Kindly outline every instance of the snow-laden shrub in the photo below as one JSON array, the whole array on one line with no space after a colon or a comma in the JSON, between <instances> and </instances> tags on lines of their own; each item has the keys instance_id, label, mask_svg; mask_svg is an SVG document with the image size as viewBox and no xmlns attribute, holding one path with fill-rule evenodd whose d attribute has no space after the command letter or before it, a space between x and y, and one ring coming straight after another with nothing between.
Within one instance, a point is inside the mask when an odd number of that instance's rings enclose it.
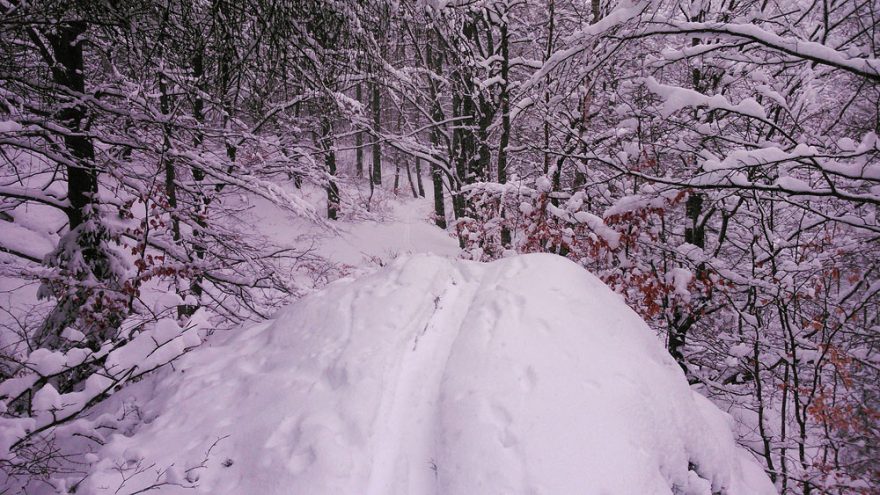
<instances>
[{"instance_id":1,"label":"snow-laden shrub","mask_svg":"<svg viewBox=\"0 0 880 495\"><path fill-rule=\"evenodd\" d=\"M62 334L65 344L56 349L37 348L12 365L13 372L0 383L0 486L12 491L23 490L36 484L47 483L60 472L70 476L86 471L89 454L104 443L108 435L130 427L142 418L132 417L127 410L96 412L95 406L125 385L136 381L144 375L167 365L200 344L208 326L208 313L203 308L188 318L178 319L171 314L177 310L176 304L167 308L160 304L156 317L145 320L135 315L124 321L117 335L95 347L82 332L69 326Z\"/></svg>"}]
</instances>

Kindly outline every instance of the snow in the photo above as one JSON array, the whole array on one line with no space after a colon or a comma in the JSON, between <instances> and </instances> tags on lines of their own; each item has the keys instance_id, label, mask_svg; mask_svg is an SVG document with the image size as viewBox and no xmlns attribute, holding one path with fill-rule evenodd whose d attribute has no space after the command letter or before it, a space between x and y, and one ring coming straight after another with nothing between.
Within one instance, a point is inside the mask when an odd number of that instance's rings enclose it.
<instances>
[{"instance_id":1,"label":"snow","mask_svg":"<svg viewBox=\"0 0 880 495\"><path fill-rule=\"evenodd\" d=\"M384 205L387 217L359 221L349 220L335 224L333 230L298 220L263 198L256 197L249 200L254 206L247 219L263 235L277 245L316 252L329 261L355 267L376 261L383 264L400 255L425 252L446 256L457 256L460 251L457 240L444 231L430 224L428 220L433 213L431 203L422 199L401 198L395 197ZM302 193L310 196L316 204L325 200L323 190L304 187ZM425 184L427 191L427 197L431 197L430 181Z\"/></svg>"},{"instance_id":2,"label":"snow","mask_svg":"<svg viewBox=\"0 0 880 495\"><path fill-rule=\"evenodd\" d=\"M35 411L50 411L55 409L59 409L62 407L61 396L55 388L51 384L47 384L35 393L31 405Z\"/></svg>"},{"instance_id":3,"label":"snow","mask_svg":"<svg viewBox=\"0 0 880 495\"><path fill-rule=\"evenodd\" d=\"M9 133L18 132L22 130L22 126L18 123L14 121L2 120L4 121L0 121L0 133Z\"/></svg>"},{"instance_id":4,"label":"snow","mask_svg":"<svg viewBox=\"0 0 880 495\"><path fill-rule=\"evenodd\" d=\"M44 348L38 348L29 355L26 366L43 376L48 376L53 375L65 369L67 362L67 358L62 352L54 351Z\"/></svg>"},{"instance_id":5,"label":"snow","mask_svg":"<svg viewBox=\"0 0 880 495\"><path fill-rule=\"evenodd\" d=\"M648 77L645 82L647 89L660 97L664 103L660 114L666 118L685 107L700 107L704 106L710 109L718 109L731 111L762 120L766 120L766 115L762 106L755 100L751 98L746 98L734 105L725 97L721 95L706 96L696 91L680 87L661 84L652 77Z\"/></svg>"},{"instance_id":6,"label":"snow","mask_svg":"<svg viewBox=\"0 0 880 495\"><path fill-rule=\"evenodd\" d=\"M85 340L85 336L82 332L70 327L63 329L61 336L65 339L71 342L81 342Z\"/></svg>"},{"instance_id":7,"label":"snow","mask_svg":"<svg viewBox=\"0 0 880 495\"><path fill-rule=\"evenodd\" d=\"M671 269L667 275L668 281L674 288L676 294L683 297L687 301L689 300L690 292L688 286L694 278L693 273L684 268L677 267Z\"/></svg>"},{"instance_id":8,"label":"snow","mask_svg":"<svg viewBox=\"0 0 880 495\"><path fill-rule=\"evenodd\" d=\"M367 221L340 226L340 234L321 241L319 250L329 258L353 265L362 264L365 258L376 258L386 261L400 255L424 252L447 256L456 256L460 252L456 239L441 229L429 224L426 220L432 213L419 207L427 203L420 201L410 201L394 206L395 222Z\"/></svg>"},{"instance_id":9,"label":"snow","mask_svg":"<svg viewBox=\"0 0 880 495\"><path fill-rule=\"evenodd\" d=\"M121 493L130 493L159 482L156 493L265 494L377 494L608 493L775 494L761 468L733 442L730 418L689 388L681 370L641 319L599 280L558 255L532 254L484 264L431 255L401 256L369 277L338 281L279 312L271 321L236 330L189 353L161 377L151 398L136 406L147 420L131 437L116 433L94 457L93 471L80 488L83 493L113 494L127 478Z\"/></svg>"},{"instance_id":10,"label":"snow","mask_svg":"<svg viewBox=\"0 0 880 495\"><path fill-rule=\"evenodd\" d=\"M783 37L753 24L725 23L670 22L673 27L680 32L698 32L722 34L726 34L750 40L783 53L822 64L846 70L874 80L880 79L880 60L873 58L852 57L825 44L801 39ZM645 32L664 32L667 26L660 24L656 29L650 28Z\"/></svg>"},{"instance_id":11,"label":"snow","mask_svg":"<svg viewBox=\"0 0 880 495\"><path fill-rule=\"evenodd\" d=\"M139 333L126 345L115 350L108 355L105 366L109 370L119 370L120 375L129 369L134 365L141 370L149 370L169 361L187 350L200 344L201 340L195 328L182 329L175 320L168 318L160 318L153 327Z\"/></svg>"},{"instance_id":12,"label":"snow","mask_svg":"<svg viewBox=\"0 0 880 495\"><path fill-rule=\"evenodd\" d=\"M178 305L184 304L184 302L180 295L175 292L165 292L157 297L157 299L154 305L154 309L155 313L160 314L171 309L176 309Z\"/></svg>"},{"instance_id":13,"label":"snow","mask_svg":"<svg viewBox=\"0 0 880 495\"><path fill-rule=\"evenodd\" d=\"M603 212L603 216L606 220L614 216L637 211L642 209L661 208L665 207L669 203L666 197L670 194L659 194L661 195L651 194L654 190L643 190L641 194L624 196L616 200L617 201Z\"/></svg>"},{"instance_id":14,"label":"snow","mask_svg":"<svg viewBox=\"0 0 880 495\"><path fill-rule=\"evenodd\" d=\"M0 240L0 247L13 252L21 253L33 259L40 260L55 247L53 242L45 236L31 230L16 223L4 221L0 226L3 231L3 236Z\"/></svg>"},{"instance_id":15,"label":"snow","mask_svg":"<svg viewBox=\"0 0 880 495\"><path fill-rule=\"evenodd\" d=\"M552 187L552 183L549 178L545 175L540 177L536 180L536 189L541 192L545 192L545 193L550 191Z\"/></svg>"},{"instance_id":16,"label":"snow","mask_svg":"<svg viewBox=\"0 0 880 495\"><path fill-rule=\"evenodd\" d=\"M727 353L734 357L741 358L746 356L752 352L752 350L748 344L744 343L740 343L733 346L731 346Z\"/></svg>"}]
</instances>

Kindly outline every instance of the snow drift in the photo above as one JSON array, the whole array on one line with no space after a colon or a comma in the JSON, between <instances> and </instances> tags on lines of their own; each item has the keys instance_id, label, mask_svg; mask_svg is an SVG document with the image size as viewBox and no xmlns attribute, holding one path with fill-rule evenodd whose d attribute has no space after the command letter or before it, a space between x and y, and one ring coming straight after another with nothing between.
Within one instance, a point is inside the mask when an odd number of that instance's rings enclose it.
<instances>
[{"instance_id":1,"label":"snow drift","mask_svg":"<svg viewBox=\"0 0 880 495\"><path fill-rule=\"evenodd\" d=\"M727 416L689 388L681 371L640 318L600 281L566 259L551 255L526 255L485 264L420 255L404 258L364 279L338 282L279 313L273 321L238 331L226 341L190 354L155 386L156 398L138 407L149 422L129 436L117 435L102 449L87 483L87 493L113 493L127 476L122 494L159 483L162 493L194 492L220 494L665 494L768 494L776 492L760 468L733 441Z\"/></svg>"}]
</instances>

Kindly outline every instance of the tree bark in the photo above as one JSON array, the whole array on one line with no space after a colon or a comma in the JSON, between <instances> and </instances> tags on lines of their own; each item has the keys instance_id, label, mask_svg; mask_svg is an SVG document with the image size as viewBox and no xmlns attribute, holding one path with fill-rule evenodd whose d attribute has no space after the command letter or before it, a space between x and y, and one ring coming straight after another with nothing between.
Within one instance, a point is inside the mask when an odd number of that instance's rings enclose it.
<instances>
[{"instance_id":1,"label":"tree bark","mask_svg":"<svg viewBox=\"0 0 880 495\"><path fill-rule=\"evenodd\" d=\"M74 230L84 222L89 214L88 210L97 191L97 172L94 165L94 145L87 136L82 135L84 122L86 118L86 109L80 104L65 106L58 114L60 120L71 132L64 136L65 146L73 156L76 164L67 166L69 208L67 212L70 230ZM72 22L60 25L56 34L48 36L56 62L52 68L53 81L79 95L85 92L85 73L82 43L79 38L86 31L86 24L82 22Z\"/></svg>"},{"instance_id":2,"label":"tree bark","mask_svg":"<svg viewBox=\"0 0 880 495\"><path fill-rule=\"evenodd\" d=\"M363 133L359 131L355 135L356 161L356 177L363 177L364 154L363 151ZM362 102L362 84L358 83L356 87L356 98L358 102Z\"/></svg>"},{"instance_id":3,"label":"tree bark","mask_svg":"<svg viewBox=\"0 0 880 495\"><path fill-rule=\"evenodd\" d=\"M418 197L425 197L425 192L422 178L421 165L421 159L418 157L416 157L415 162L415 169L416 179L418 191Z\"/></svg>"},{"instance_id":4,"label":"tree bark","mask_svg":"<svg viewBox=\"0 0 880 495\"><path fill-rule=\"evenodd\" d=\"M502 84L500 98L500 108L502 115L501 133L499 143L497 163L497 179L499 183L505 184L507 180L507 150L509 143L511 129L509 99L509 44L508 27L506 21L503 21L500 31L501 71ZM506 248L510 246L511 240L511 231L503 224L500 232L502 246ZM505 215L502 204L501 216L503 220Z\"/></svg>"},{"instance_id":5,"label":"tree bark","mask_svg":"<svg viewBox=\"0 0 880 495\"><path fill-rule=\"evenodd\" d=\"M431 170L435 218L435 224L442 229L447 229L443 191L443 171L438 164L431 163ZM431 141L433 150L438 150L441 145L441 138L440 131L437 127L443 119L443 114L436 86L430 81L430 93L432 101L432 120ZM442 56L438 51L434 53L434 43L438 44L436 32L434 36L430 36L426 48L426 57L429 65L429 69L438 74L442 71Z\"/></svg>"},{"instance_id":6,"label":"tree bark","mask_svg":"<svg viewBox=\"0 0 880 495\"><path fill-rule=\"evenodd\" d=\"M380 185L382 182L381 157L381 146L380 142L381 122L381 100L380 87L378 82L374 80L371 86L371 93L373 120L374 139L371 147L372 155L372 167L371 180L374 185Z\"/></svg>"},{"instance_id":7,"label":"tree bark","mask_svg":"<svg viewBox=\"0 0 880 495\"><path fill-rule=\"evenodd\" d=\"M233 83L232 75L235 53L235 37L233 33L232 14L228 0L213 0L213 6L216 25L220 27L221 35L219 42L220 53L218 63L219 88L222 116L222 122L225 133L224 140L227 158L229 162L228 169L229 174L233 171L237 157L237 147L230 138L233 109L233 104L231 96ZM218 192L224 188L225 184L221 183L216 186Z\"/></svg>"},{"instance_id":8,"label":"tree bark","mask_svg":"<svg viewBox=\"0 0 880 495\"><path fill-rule=\"evenodd\" d=\"M326 188L327 196L327 217L332 220L336 220L338 216L339 204L339 192L335 177L337 171L336 156L335 152L332 125L329 118L324 117L321 123L321 146L324 152L325 164L328 175L328 184Z\"/></svg>"},{"instance_id":9,"label":"tree bark","mask_svg":"<svg viewBox=\"0 0 880 495\"><path fill-rule=\"evenodd\" d=\"M193 213L195 225L192 232L193 238L192 247L196 260L204 260L206 253L206 248L204 242L204 232L207 228L207 210L211 199L206 194L202 183L205 178L205 172L199 165L192 165L191 172L195 185L194 190L196 195L194 203L195 209ZM191 62L193 79L198 90L193 101L192 112L197 125L193 140L193 144L196 149L200 149L205 139L201 128L204 124L205 118L204 101L202 94L204 90L204 44L198 42ZM204 291L202 278L196 271L190 281L190 292L198 302ZM192 315L200 307L198 303L194 305L187 305L184 309L185 315Z\"/></svg>"}]
</instances>

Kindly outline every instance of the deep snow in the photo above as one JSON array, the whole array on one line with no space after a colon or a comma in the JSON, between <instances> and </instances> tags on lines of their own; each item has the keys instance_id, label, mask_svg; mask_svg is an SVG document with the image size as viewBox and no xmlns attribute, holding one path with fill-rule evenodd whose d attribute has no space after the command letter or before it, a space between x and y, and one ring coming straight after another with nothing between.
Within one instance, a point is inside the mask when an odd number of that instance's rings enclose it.
<instances>
[{"instance_id":1,"label":"deep snow","mask_svg":"<svg viewBox=\"0 0 880 495\"><path fill-rule=\"evenodd\" d=\"M130 493L157 481L187 485L198 479L196 491L167 485L159 493L262 494L610 494L775 494L764 472L733 442L729 417L689 389L683 374L641 319L601 282L571 262L554 255L524 255L484 264L426 255L405 256L372 275L355 280L341 280L282 311L271 321L232 332L225 342L214 342L187 355L155 385L154 398L137 406L147 422L130 436L116 434L94 459L93 473L81 488L87 493L113 493L140 466L149 468L127 480L121 493ZM213 444L204 468L198 467Z\"/></svg>"}]
</instances>

